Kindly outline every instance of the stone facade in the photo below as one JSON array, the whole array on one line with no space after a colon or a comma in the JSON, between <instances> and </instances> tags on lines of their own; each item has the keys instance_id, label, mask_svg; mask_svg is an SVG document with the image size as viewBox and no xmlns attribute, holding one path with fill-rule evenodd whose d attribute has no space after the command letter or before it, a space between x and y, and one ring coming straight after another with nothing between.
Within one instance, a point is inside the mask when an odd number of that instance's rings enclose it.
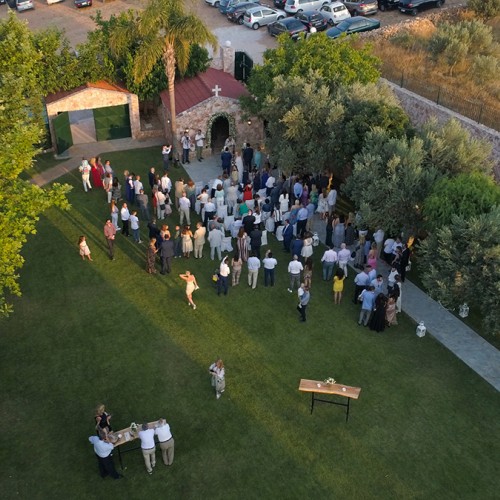
<instances>
[{"instance_id":1,"label":"stone facade","mask_svg":"<svg viewBox=\"0 0 500 500\"><path fill-rule=\"evenodd\" d=\"M496 181L500 183L500 133L452 111L395 84L384 80L392 89L399 100L403 108L409 116L412 123L416 125L421 125L433 117L437 119L439 123L444 123L453 118L459 121L463 127L469 131L474 138L488 141L492 146L492 157L494 164L494 170Z\"/></svg>"},{"instance_id":2,"label":"stone facade","mask_svg":"<svg viewBox=\"0 0 500 500\"><path fill-rule=\"evenodd\" d=\"M264 130L262 121L254 117L250 118L251 124L248 124L248 118L244 121L241 116L241 109L238 100L220 96L216 97L214 96L189 109L184 112L177 115L178 141L186 128L191 136L195 135L197 130L201 129L205 136L208 136L208 130L209 122L212 116L221 113L226 113L234 119L236 130L235 139L238 145L242 145L245 141L256 145L262 143L264 138ZM161 106L158 113L163 119L166 137L171 137L168 111L165 107Z\"/></svg>"},{"instance_id":3,"label":"stone facade","mask_svg":"<svg viewBox=\"0 0 500 500\"><path fill-rule=\"evenodd\" d=\"M219 57L215 57L212 59L211 66L216 69L219 69L234 76L235 58L235 51L232 46L230 41L226 41L224 45L219 48Z\"/></svg>"},{"instance_id":4,"label":"stone facade","mask_svg":"<svg viewBox=\"0 0 500 500\"><path fill-rule=\"evenodd\" d=\"M134 94L125 92L102 89L93 87L89 87L59 98L51 102L46 104L47 113L49 121L50 131L53 144L55 144L55 135L52 122L59 112L67 112L121 105L128 104L129 108L130 119L132 138L136 139L141 138L139 107L138 97Z\"/></svg>"}]
</instances>

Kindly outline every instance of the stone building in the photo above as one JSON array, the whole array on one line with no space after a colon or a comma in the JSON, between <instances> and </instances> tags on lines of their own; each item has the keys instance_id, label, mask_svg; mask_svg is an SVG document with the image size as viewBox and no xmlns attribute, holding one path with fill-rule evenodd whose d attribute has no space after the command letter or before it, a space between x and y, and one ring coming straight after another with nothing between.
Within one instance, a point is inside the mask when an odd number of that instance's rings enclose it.
<instances>
[{"instance_id":1,"label":"stone building","mask_svg":"<svg viewBox=\"0 0 500 500\"><path fill-rule=\"evenodd\" d=\"M139 104L137 96L118 84L113 84L103 81L89 83L67 91L61 91L47 96L45 100L48 122L52 142L58 153L62 153L73 144L78 144L106 140L130 137L135 139L141 137L139 110Z\"/></svg>"},{"instance_id":2,"label":"stone building","mask_svg":"<svg viewBox=\"0 0 500 500\"><path fill-rule=\"evenodd\" d=\"M263 141L264 129L262 121L254 117L243 116L239 102L240 96L249 95L248 91L242 83L234 78L234 51L228 42L220 51L220 57L215 59L208 70L193 77L176 82L175 91L177 122L178 131L175 140L179 140L184 131L188 130L189 135L193 137L199 128L204 133L207 147L214 152L220 151L226 138L230 135L235 138L236 143L241 146L245 141L255 145ZM166 137L171 140L170 120L171 116L168 89L160 94L162 104L160 110Z\"/></svg>"}]
</instances>

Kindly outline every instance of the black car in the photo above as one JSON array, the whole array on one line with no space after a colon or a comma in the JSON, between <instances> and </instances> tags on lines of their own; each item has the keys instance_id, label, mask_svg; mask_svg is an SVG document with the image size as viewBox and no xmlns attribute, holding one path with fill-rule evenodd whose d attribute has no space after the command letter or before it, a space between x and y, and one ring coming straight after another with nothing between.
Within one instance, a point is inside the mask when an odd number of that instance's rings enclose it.
<instances>
[{"instance_id":1,"label":"black car","mask_svg":"<svg viewBox=\"0 0 500 500\"><path fill-rule=\"evenodd\" d=\"M354 33L368 31L380 28L380 21L376 19L359 16L356 16L349 19L344 20L336 26L331 28L326 31L326 35L330 38L336 38L340 37L344 33L348 35Z\"/></svg>"},{"instance_id":2,"label":"black car","mask_svg":"<svg viewBox=\"0 0 500 500\"><path fill-rule=\"evenodd\" d=\"M378 0L378 7L380 11L384 11L391 10L399 7L399 0Z\"/></svg>"},{"instance_id":3,"label":"black car","mask_svg":"<svg viewBox=\"0 0 500 500\"><path fill-rule=\"evenodd\" d=\"M235 22L241 25L243 24L243 20L244 14L246 10L258 6L259 4L255 2L244 2L229 8L226 13L227 17L231 22Z\"/></svg>"},{"instance_id":4,"label":"black car","mask_svg":"<svg viewBox=\"0 0 500 500\"><path fill-rule=\"evenodd\" d=\"M408 13L412 15L416 15L419 11L434 7L441 7L445 2L445 0L399 0L399 8L400 12L404 13Z\"/></svg>"},{"instance_id":5,"label":"black car","mask_svg":"<svg viewBox=\"0 0 500 500\"><path fill-rule=\"evenodd\" d=\"M310 11L304 11L300 13L296 14L295 18L302 22L309 32L313 26L317 31L324 31L328 26L326 19L317 11L312 10Z\"/></svg>"},{"instance_id":6,"label":"black car","mask_svg":"<svg viewBox=\"0 0 500 500\"><path fill-rule=\"evenodd\" d=\"M273 36L277 36L283 33L288 33L291 38L295 40L298 38L301 33L307 34L308 30L302 22L297 19L293 17L282 19L273 23L268 25L268 32Z\"/></svg>"}]
</instances>

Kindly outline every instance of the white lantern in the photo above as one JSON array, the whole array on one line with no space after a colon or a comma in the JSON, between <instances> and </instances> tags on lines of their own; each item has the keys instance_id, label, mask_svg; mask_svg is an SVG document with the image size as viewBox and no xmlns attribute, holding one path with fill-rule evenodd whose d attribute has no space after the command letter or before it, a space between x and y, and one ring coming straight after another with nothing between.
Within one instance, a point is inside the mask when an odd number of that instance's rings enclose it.
<instances>
[{"instance_id":1,"label":"white lantern","mask_svg":"<svg viewBox=\"0 0 500 500\"><path fill-rule=\"evenodd\" d=\"M468 316L469 312L469 306L466 304L468 303L465 303L459 306L459 316L463 318L465 318Z\"/></svg>"},{"instance_id":2,"label":"white lantern","mask_svg":"<svg viewBox=\"0 0 500 500\"><path fill-rule=\"evenodd\" d=\"M420 321L420 322L416 329L416 335L421 338L422 337L424 337L426 333L426 328L423 321Z\"/></svg>"}]
</instances>

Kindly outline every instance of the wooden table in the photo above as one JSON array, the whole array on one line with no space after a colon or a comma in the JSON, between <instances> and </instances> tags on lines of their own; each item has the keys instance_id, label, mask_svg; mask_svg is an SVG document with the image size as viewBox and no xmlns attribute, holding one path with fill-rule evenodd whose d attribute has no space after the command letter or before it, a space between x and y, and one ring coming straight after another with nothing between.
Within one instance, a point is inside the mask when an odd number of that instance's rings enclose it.
<instances>
[{"instance_id":1,"label":"wooden table","mask_svg":"<svg viewBox=\"0 0 500 500\"><path fill-rule=\"evenodd\" d=\"M118 451L119 460L122 471L123 470L122 453L130 452L141 448L137 446L130 448L124 449L122 452L120 447L126 443L130 443L138 439L139 439L138 433L142 428L142 424L138 424L138 429L136 434L132 434L130 427L117 431L113 431L111 434L115 436L121 435L122 437L117 440L116 442L112 443ZM148 422L150 428L155 429L159 421Z\"/></svg>"},{"instance_id":2,"label":"wooden table","mask_svg":"<svg viewBox=\"0 0 500 500\"><path fill-rule=\"evenodd\" d=\"M299 386L299 391L311 393L312 398L311 401L311 409L310 413L312 414L315 402L322 402L346 407L346 423L349 417L350 403L350 399L358 399L360 394L361 388L348 386L340 384L326 384L325 382L313 380L301 379ZM321 399L316 396L318 394L322 394L336 396L341 396L347 398L347 403L331 400Z\"/></svg>"}]
</instances>

